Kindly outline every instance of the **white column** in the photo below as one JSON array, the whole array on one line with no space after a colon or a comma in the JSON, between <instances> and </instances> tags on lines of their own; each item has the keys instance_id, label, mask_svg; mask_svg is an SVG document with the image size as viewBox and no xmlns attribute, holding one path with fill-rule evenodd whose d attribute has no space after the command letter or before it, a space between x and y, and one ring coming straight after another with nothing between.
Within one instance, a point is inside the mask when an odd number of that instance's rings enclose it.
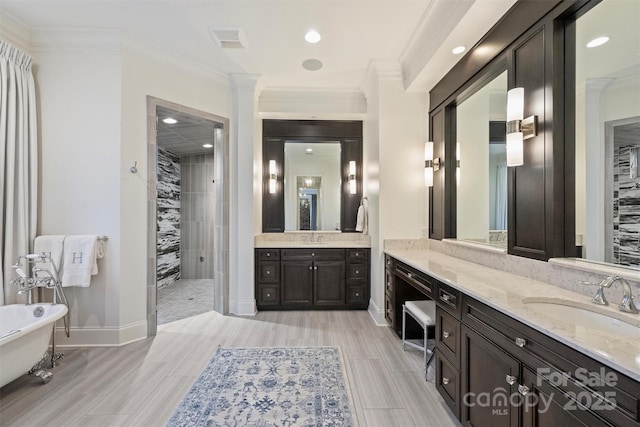
<instances>
[{"instance_id":1,"label":"white column","mask_svg":"<svg viewBox=\"0 0 640 427\"><path fill-rule=\"evenodd\" d=\"M231 74L230 78L232 86L232 105L230 146L230 216L229 220L230 230L229 254L230 258L229 293L229 311L234 314L241 315L254 315L256 311L254 288L254 226L253 222L254 200L254 177L253 173L254 161L254 120L256 112L256 103L255 90L259 75L251 74Z\"/></svg>"}]
</instances>

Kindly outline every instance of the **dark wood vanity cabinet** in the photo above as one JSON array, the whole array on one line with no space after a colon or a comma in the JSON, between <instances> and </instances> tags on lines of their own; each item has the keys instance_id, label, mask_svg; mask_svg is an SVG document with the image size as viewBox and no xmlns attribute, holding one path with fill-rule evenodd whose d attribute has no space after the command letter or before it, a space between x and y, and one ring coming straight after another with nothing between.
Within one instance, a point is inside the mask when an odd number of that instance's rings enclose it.
<instances>
[{"instance_id":1,"label":"dark wood vanity cabinet","mask_svg":"<svg viewBox=\"0 0 640 427\"><path fill-rule=\"evenodd\" d=\"M280 309L366 309L368 305L370 289L369 273L370 267L369 255L370 249L366 248L333 249L325 248L287 248L285 249L256 249L256 302L259 310Z\"/></svg>"},{"instance_id":2,"label":"dark wood vanity cabinet","mask_svg":"<svg viewBox=\"0 0 640 427\"><path fill-rule=\"evenodd\" d=\"M401 306L406 300L431 298L436 301L436 324L435 385L443 399L464 426L629 426L640 427L640 383L568 346L426 274L386 255L385 305L391 306L384 312L388 322L395 332L401 334ZM418 283L428 283L428 288L420 287ZM421 298L413 292L421 288ZM400 306L400 315L394 314Z\"/></svg>"}]
</instances>

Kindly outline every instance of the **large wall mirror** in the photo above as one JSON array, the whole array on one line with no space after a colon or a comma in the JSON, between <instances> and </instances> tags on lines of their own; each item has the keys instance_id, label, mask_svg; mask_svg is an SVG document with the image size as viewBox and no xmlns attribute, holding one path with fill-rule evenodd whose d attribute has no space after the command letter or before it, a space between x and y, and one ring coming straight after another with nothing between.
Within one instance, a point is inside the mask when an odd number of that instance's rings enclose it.
<instances>
[{"instance_id":1,"label":"large wall mirror","mask_svg":"<svg viewBox=\"0 0 640 427\"><path fill-rule=\"evenodd\" d=\"M457 239L507 248L507 176L506 153L506 127L507 71L505 70L482 86L456 106L456 227Z\"/></svg>"},{"instance_id":2,"label":"large wall mirror","mask_svg":"<svg viewBox=\"0 0 640 427\"><path fill-rule=\"evenodd\" d=\"M362 196L362 121L278 120L263 120L263 232L323 231L340 232L355 232L357 212Z\"/></svg>"},{"instance_id":3,"label":"large wall mirror","mask_svg":"<svg viewBox=\"0 0 640 427\"><path fill-rule=\"evenodd\" d=\"M576 102L575 117L576 173L576 245L582 246L582 256L587 260L610 263L640 269L640 174L638 168L640 153L640 29L637 24L640 13L640 2L636 0L604 0L582 15L575 22L576 45L575 92Z\"/></svg>"},{"instance_id":4,"label":"large wall mirror","mask_svg":"<svg viewBox=\"0 0 640 427\"><path fill-rule=\"evenodd\" d=\"M340 231L341 175L340 171L341 145L340 141L307 142L290 140L284 142L284 151L285 231Z\"/></svg>"}]
</instances>

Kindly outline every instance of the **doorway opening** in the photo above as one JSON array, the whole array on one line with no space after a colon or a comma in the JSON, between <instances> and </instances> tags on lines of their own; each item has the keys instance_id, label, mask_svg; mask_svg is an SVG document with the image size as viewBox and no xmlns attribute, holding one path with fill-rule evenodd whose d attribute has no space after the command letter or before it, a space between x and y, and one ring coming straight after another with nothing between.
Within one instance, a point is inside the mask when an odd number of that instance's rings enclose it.
<instances>
[{"instance_id":1,"label":"doorway opening","mask_svg":"<svg viewBox=\"0 0 640 427\"><path fill-rule=\"evenodd\" d=\"M228 238L228 215L224 211L224 202L228 196L228 179L224 174L228 153L228 120L220 117L148 96L149 136L149 192L149 265L147 289L148 293L148 335L154 335L159 325L182 319L213 310L226 314L228 310L228 265L223 256Z\"/></svg>"}]
</instances>

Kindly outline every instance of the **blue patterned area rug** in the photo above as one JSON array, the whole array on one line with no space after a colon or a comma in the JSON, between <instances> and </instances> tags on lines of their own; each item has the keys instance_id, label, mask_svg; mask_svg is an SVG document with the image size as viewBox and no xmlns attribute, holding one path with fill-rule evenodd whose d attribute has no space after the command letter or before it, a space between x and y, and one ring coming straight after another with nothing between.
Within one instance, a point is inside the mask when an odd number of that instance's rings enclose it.
<instances>
[{"instance_id":1,"label":"blue patterned area rug","mask_svg":"<svg viewBox=\"0 0 640 427\"><path fill-rule=\"evenodd\" d=\"M281 348L219 348L174 413L166 426L243 426L264 427L271 426L286 427L309 426L353 426L358 425L350 408L350 398L339 347L285 347Z\"/></svg>"}]
</instances>

